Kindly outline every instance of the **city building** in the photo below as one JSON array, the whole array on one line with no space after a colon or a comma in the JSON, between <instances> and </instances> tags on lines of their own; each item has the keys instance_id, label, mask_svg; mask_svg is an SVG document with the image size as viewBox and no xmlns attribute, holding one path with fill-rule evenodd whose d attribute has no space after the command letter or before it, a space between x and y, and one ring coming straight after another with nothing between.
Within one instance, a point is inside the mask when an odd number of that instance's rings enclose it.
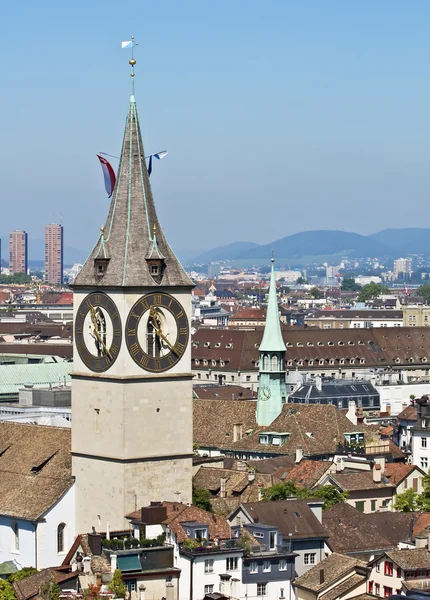
<instances>
[{"instance_id":1,"label":"city building","mask_svg":"<svg viewBox=\"0 0 430 600\"><path fill-rule=\"evenodd\" d=\"M13 275L19 273L27 273L28 267L28 236L26 232L21 230L15 230L9 234L9 275Z\"/></svg>"},{"instance_id":2,"label":"city building","mask_svg":"<svg viewBox=\"0 0 430 600\"><path fill-rule=\"evenodd\" d=\"M278 310L274 264L274 260L272 257L272 265L266 321L263 338L259 347L259 384L257 404L257 425L268 425L273 422L280 413L287 399L287 393L285 375L285 356L286 348L282 335Z\"/></svg>"},{"instance_id":3,"label":"city building","mask_svg":"<svg viewBox=\"0 0 430 600\"><path fill-rule=\"evenodd\" d=\"M46 282L51 284L60 285L63 283L63 227L59 224L49 224L45 226L45 257L44 268L45 272L44 277Z\"/></svg>"},{"instance_id":4,"label":"city building","mask_svg":"<svg viewBox=\"0 0 430 600\"><path fill-rule=\"evenodd\" d=\"M385 327L401 327L404 323L404 316L402 310L388 310L386 311L377 309L359 310L352 308L348 310L323 310L317 311L304 318L305 324L310 327L318 327L322 329L337 329L360 328Z\"/></svg>"},{"instance_id":5,"label":"city building","mask_svg":"<svg viewBox=\"0 0 430 600\"><path fill-rule=\"evenodd\" d=\"M408 327L428 327L430 324L430 306L426 306L421 304L409 305L405 304L403 307L403 326Z\"/></svg>"},{"instance_id":6,"label":"city building","mask_svg":"<svg viewBox=\"0 0 430 600\"><path fill-rule=\"evenodd\" d=\"M158 219L147 170L134 92L130 98L118 174L107 219L94 248L73 282L74 302L74 365L72 377L73 426L72 431L72 465L76 483L76 516L78 532L90 531L100 518L114 529L124 529L124 515L155 500L180 500L185 503L192 500L192 387L190 330L192 282L169 246Z\"/></svg>"},{"instance_id":7,"label":"city building","mask_svg":"<svg viewBox=\"0 0 430 600\"><path fill-rule=\"evenodd\" d=\"M417 412L417 419L415 424L410 429L411 462L427 472L430 466L430 403L428 397L424 397L415 401Z\"/></svg>"},{"instance_id":8,"label":"city building","mask_svg":"<svg viewBox=\"0 0 430 600\"><path fill-rule=\"evenodd\" d=\"M399 258L394 261L394 275L396 279L401 279L405 280L409 279L412 273L412 260L409 258Z\"/></svg>"},{"instance_id":9,"label":"city building","mask_svg":"<svg viewBox=\"0 0 430 600\"><path fill-rule=\"evenodd\" d=\"M321 377L317 376L314 381L309 381L300 385L289 394L288 399L288 403L307 404L333 404L339 408L348 408L350 402L354 400L358 408L362 408L367 411L380 411L380 403L379 394L370 382L362 381L334 380L323 381Z\"/></svg>"},{"instance_id":10,"label":"city building","mask_svg":"<svg viewBox=\"0 0 430 600\"><path fill-rule=\"evenodd\" d=\"M296 555L294 564L297 575L301 575L324 559L324 546L328 536L322 524L322 500L287 499L278 501L243 503L228 516L228 520L234 533L238 533L243 528L251 534L253 538L262 540L268 549L274 550L287 542L290 547L290 551ZM264 564L261 575L264 579Z\"/></svg>"}]
</instances>

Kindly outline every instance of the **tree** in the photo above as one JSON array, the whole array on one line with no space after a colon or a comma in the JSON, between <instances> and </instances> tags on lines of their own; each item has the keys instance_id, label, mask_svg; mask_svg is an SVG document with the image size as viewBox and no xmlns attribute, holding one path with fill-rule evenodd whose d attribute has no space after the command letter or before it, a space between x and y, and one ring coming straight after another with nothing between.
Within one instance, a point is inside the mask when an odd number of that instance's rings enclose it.
<instances>
[{"instance_id":1,"label":"tree","mask_svg":"<svg viewBox=\"0 0 430 600\"><path fill-rule=\"evenodd\" d=\"M11 583L18 581L36 573L37 573L37 569L32 567L25 567L20 570L16 572L9 575L8 580Z\"/></svg>"},{"instance_id":2,"label":"tree","mask_svg":"<svg viewBox=\"0 0 430 600\"><path fill-rule=\"evenodd\" d=\"M113 574L111 582L108 587L109 591L114 594L114 598L125 598L126 591L126 587L123 581L120 569L116 569Z\"/></svg>"},{"instance_id":3,"label":"tree","mask_svg":"<svg viewBox=\"0 0 430 600\"><path fill-rule=\"evenodd\" d=\"M10 582L6 580L0 579L0 600L16 600L16 596L15 596L13 588Z\"/></svg>"},{"instance_id":4,"label":"tree","mask_svg":"<svg viewBox=\"0 0 430 600\"><path fill-rule=\"evenodd\" d=\"M422 483L423 489L422 493L417 496L417 502L418 510L425 512L430 512L430 473L426 473L422 479Z\"/></svg>"},{"instance_id":5,"label":"tree","mask_svg":"<svg viewBox=\"0 0 430 600\"><path fill-rule=\"evenodd\" d=\"M394 509L401 512L415 512L418 508L418 493L411 488L410 488L395 496Z\"/></svg>"},{"instance_id":6,"label":"tree","mask_svg":"<svg viewBox=\"0 0 430 600\"><path fill-rule=\"evenodd\" d=\"M360 291L362 288L362 286L356 283L354 278L350 277L344 277L342 281L341 288L342 291Z\"/></svg>"},{"instance_id":7,"label":"tree","mask_svg":"<svg viewBox=\"0 0 430 600\"><path fill-rule=\"evenodd\" d=\"M363 286L358 297L358 302L366 302L370 300L378 297L383 294L389 294L389 290L388 287L382 285L377 283L372 282Z\"/></svg>"},{"instance_id":8,"label":"tree","mask_svg":"<svg viewBox=\"0 0 430 600\"><path fill-rule=\"evenodd\" d=\"M209 491L204 489L197 488L193 486L192 491L192 504L197 507L207 511L212 512L212 506L210 500L211 495Z\"/></svg>"},{"instance_id":9,"label":"tree","mask_svg":"<svg viewBox=\"0 0 430 600\"><path fill-rule=\"evenodd\" d=\"M301 276L299 276L296 281L296 284L299 285L303 285L307 284L307 283L306 279Z\"/></svg>"},{"instance_id":10,"label":"tree","mask_svg":"<svg viewBox=\"0 0 430 600\"><path fill-rule=\"evenodd\" d=\"M309 293L315 299L321 299L324 297L324 293L318 288L316 287L312 287Z\"/></svg>"},{"instance_id":11,"label":"tree","mask_svg":"<svg viewBox=\"0 0 430 600\"><path fill-rule=\"evenodd\" d=\"M418 295L423 298L426 304L430 304L430 284L424 284L419 287L417 291Z\"/></svg>"},{"instance_id":12,"label":"tree","mask_svg":"<svg viewBox=\"0 0 430 600\"><path fill-rule=\"evenodd\" d=\"M336 487L332 485L325 485L320 487L313 491L313 497L322 499L324 502L323 507L323 511L335 505L340 502L344 502L348 496L348 492L342 492Z\"/></svg>"},{"instance_id":13,"label":"tree","mask_svg":"<svg viewBox=\"0 0 430 600\"><path fill-rule=\"evenodd\" d=\"M302 487L297 487L294 481L291 481L277 484L269 488L263 489L263 501L276 501L286 499L293 497L301 499L314 498L318 498L323 500L323 510L327 509L336 504L343 501L347 498L348 494L344 492L340 492L335 486L329 485L322 486L314 490Z\"/></svg>"}]
</instances>

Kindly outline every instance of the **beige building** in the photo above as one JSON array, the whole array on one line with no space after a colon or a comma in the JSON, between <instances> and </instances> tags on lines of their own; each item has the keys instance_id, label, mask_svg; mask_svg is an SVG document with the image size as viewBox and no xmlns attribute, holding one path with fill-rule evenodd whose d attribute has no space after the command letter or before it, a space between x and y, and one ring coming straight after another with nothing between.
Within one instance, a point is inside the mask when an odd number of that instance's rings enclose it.
<instances>
[{"instance_id":1,"label":"beige building","mask_svg":"<svg viewBox=\"0 0 430 600\"><path fill-rule=\"evenodd\" d=\"M408 258L399 258L394 261L394 275L396 279L408 279L412 272L412 260Z\"/></svg>"},{"instance_id":2,"label":"beige building","mask_svg":"<svg viewBox=\"0 0 430 600\"><path fill-rule=\"evenodd\" d=\"M44 264L45 272L45 280L47 283L61 285L63 282L63 227L59 224L50 224L45 226L45 260Z\"/></svg>"},{"instance_id":3,"label":"beige building","mask_svg":"<svg viewBox=\"0 0 430 600\"><path fill-rule=\"evenodd\" d=\"M310 327L318 327L322 329L347 329L351 328L362 329L377 327L400 327L404 323L402 310L379 310L381 309L355 310L354 308L345 310L320 310L310 315L305 318L305 324Z\"/></svg>"},{"instance_id":4,"label":"beige building","mask_svg":"<svg viewBox=\"0 0 430 600\"><path fill-rule=\"evenodd\" d=\"M28 235L25 231L19 230L12 231L9 236L9 274L13 275L17 273L27 273L28 267Z\"/></svg>"},{"instance_id":5,"label":"beige building","mask_svg":"<svg viewBox=\"0 0 430 600\"><path fill-rule=\"evenodd\" d=\"M420 304L418 305L405 305L403 309L403 327L428 327L430 324L430 306L425 306Z\"/></svg>"},{"instance_id":6,"label":"beige building","mask_svg":"<svg viewBox=\"0 0 430 600\"><path fill-rule=\"evenodd\" d=\"M76 481L76 518L78 531L91 531L91 527L109 522L111 530L126 528L125 515L153 501L181 501L186 504L192 500L192 385L190 336L191 292L193 285L168 244L158 220L145 161L135 98L131 96L128 111L119 170L108 216L98 240L74 282L74 370L72 374L72 468Z\"/></svg>"}]
</instances>

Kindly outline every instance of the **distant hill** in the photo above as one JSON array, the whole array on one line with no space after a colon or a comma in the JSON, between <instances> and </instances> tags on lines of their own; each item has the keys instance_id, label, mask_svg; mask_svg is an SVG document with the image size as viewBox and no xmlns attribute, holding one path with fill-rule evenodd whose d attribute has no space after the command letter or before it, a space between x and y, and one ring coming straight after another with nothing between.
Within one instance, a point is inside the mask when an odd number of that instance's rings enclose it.
<instances>
[{"instance_id":1,"label":"distant hill","mask_svg":"<svg viewBox=\"0 0 430 600\"><path fill-rule=\"evenodd\" d=\"M207 251L192 259L192 262L196 264L204 264L212 262L227 260L233 260L238 258L243 254L252 249L258 248L258 244L250 242L235 242L227 245L218 247Z\"/></svg>"},{"instance_id":2,"label":"distant hill","mask_svg":"<svg viewBox=\"0 0 430 600\"><path fill-rule=\"evenodd\" d=\"M356 233L332 230L314 230L291 235L266 245L255 248L243 253L241 258L262 258L270 256L273 249L275 256L282 258L297 258L303 256L312 256L338 254L352 257L387 256L392 254L393 250L378 242Z\"/></svg>"},{"instance_id":3,"label":"distant hill","mask_svg":"<svg viewBox=\"0 0 430 600\"><path fill-rule=\"evenodd\" d=\"M426 228L407 228L403 229L387 229L368 236L371 239L381 244L389 246L396 249L398 257L410 254L430 254L430 229Z\"/></svg>"}]
</instances>

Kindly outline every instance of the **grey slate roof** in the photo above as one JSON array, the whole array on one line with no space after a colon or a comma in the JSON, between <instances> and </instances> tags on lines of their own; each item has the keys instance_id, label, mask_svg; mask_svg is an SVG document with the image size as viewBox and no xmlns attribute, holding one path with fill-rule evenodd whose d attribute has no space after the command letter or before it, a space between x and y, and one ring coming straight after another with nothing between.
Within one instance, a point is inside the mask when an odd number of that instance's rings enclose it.
<instances>
[{"instance_id":1,"label":"grey slate roof","mask_svg":"<svg viewBox=\"0 0 430 600\"><path fill-rule=\"evenodd\" d=\"M135 99L131 95L129 106L117 178L105 227L98 241L74 282L73 287L95 287L99 288L122 287L150 287L179 286L193 287L193 283L186 274L167 242L157 217L147 169ZM151 277L146 259L158 256L164 257L165 263L164 275L160 284ZM110 258L103 277L96 276L94 266L94 258ZM154 243L158 245L155 250Z\"/></svg>"},{"instance_id":2,"label":"grey slate roof","mask_svg":"<svg viewBox=\"0 0 430 600\"><path fill-rule=\"evenodd\" d=\"M304 384L297 390L290 394L289 398L291 403L295 398L300 399L305 399L340 398L348 397L352 399L356 397L364 397L368 396L375 397L379 396L377 390L368 382L363 383L355 382L352 384L332 382L334 383L323 383L320 391L315 384L309 383Z\"/></svg>"}]
</instances>

